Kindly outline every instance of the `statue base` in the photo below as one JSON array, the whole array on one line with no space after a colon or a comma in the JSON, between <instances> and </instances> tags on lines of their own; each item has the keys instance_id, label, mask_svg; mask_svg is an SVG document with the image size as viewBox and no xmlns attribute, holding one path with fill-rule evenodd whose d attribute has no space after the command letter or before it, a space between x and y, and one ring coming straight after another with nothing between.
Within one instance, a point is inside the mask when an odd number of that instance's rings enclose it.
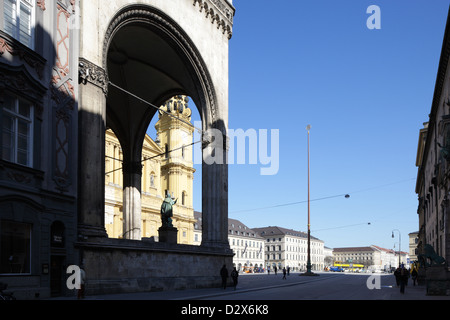
<instances>
[{"instance_id":1,"label":"statue base","mask_svg":"<svg viewBox=\"0 0 450 320\"><path fill-rule=\"evenodd\" d=\"M177 243L177 235L178 231L177 228L173 227L161 227L158 229L159 235L159 242L172 243Z\"/></svg>"},{"instance_id":2,"label":"statue base","mask_svg":"<svg viewBox=\"0 0 450 320\"><path fill-rule=\"evenodd\" d=\"M427 295L434 296L446 296L450 295L450 274L443 265L436 265L427 267L426 272L426 289Z\"/></svg>"},{"instance_id":3,"label":"statue base","mask_svg":"<svg viewBox=\"0 0 450 320\"><path fill-rule=\"evenodd\" d=\"M314 273L310 271L305 271L307 272L301 273L300 272L299 276L319 276L319 274Z\"/></svg>"}]
</instances>

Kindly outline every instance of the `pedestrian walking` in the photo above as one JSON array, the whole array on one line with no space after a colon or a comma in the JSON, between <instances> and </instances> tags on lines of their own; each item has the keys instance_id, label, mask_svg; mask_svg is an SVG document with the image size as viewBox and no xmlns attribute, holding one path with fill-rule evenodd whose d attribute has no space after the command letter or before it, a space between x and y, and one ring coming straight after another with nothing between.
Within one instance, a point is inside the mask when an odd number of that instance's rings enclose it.
<instances>
[{"instance_id":1,"label":"pedestrian walking","mask_svg":"<svg viewBox=\"0 0 450 320\"><path fill-rule=\"evenodd\" d=\"M270 276L270 267L269 268L268 266L267 271Z\"/></svg>"},{"instance_id":2,"label":"pedestrian walking","mask_svg":"<svg viewBox=\"0 0 450 320\"><path fill-rule=\"evenodd\" d=\"M290 273L290 268L288 265L287 270L287 274L289 277Z\"/></svg>"},{"instance_id":3,"label":"pedestrian walking","mask_svg":"<svg viewBox=\"0 0 450 320\"><path fill-rule=\"evenodd\" d=\"M282 279L286 280L286 272L287 272L285 267L284 266L282 270L283 274L283 278Z\"/></svg>"},{"instance_id":4,"label":"pedestrian walking","mask_svg":"<svg viewBox=\"0 0 450 320\"><path fill-rule=\"evenodd\" d=\"M415 287L416 283L416 282L418 274L417 270L414 266L411 272L411 277L413 281L413 284Z\"/></svg>"},{"instance_id":5,"label":"pedestrian walking","mask_svg":"<svg viewBox=\"0 0 450 320\"><path fill-rule=\"evenodd\" d=\"M220 275L222 279L222 288L225 289L226 289L227 280L228 276L228 271L225 264L224 264L220 271Z\"/></svg>"},{"instance_id":6,"label":"pedestrian walking","mask_svg":"<svg viewBox=\"0 0 450 320\"><path fill-rule=\"evenodd\" d=\"M274 272L276 276L277 274L277 268L278 267L274 266Z\"/></svg>"},{"instance_id":7,"label":"pedestrian walking","mask_svg":"<svg viewBox=\"0 0 450 320\"><path fill-rule=\"evenodd\" d=\"M237 269L236 271L236 267L235 266L231 273L231 275L233 282L234 290L236 290L236 288L238 281L238 277L239 275Z\"/></svg>"},{"instance_id":8,"label":"pedestrian walking","mask_svg":"<svg viewBox=\"0 0 450 320\"><path fill-rule=\"evenodd\" d=\"M396 284L398 288L400 286L401 274L401 270L402 269L398 268L394 271L394 276L396 280Z\"/></svg>"},{"instance_id":9,"label":"pedestrian walking","mask_svg":"<svg viewBox=\"0 0 450 320\"><path fill-rule=\"evenodd\" d=\"M408 271L402 266L402 267L400 271L400 291L403 295L405 291L406 282L407 284L408 275Z\"/></svg>"}]
</instances>

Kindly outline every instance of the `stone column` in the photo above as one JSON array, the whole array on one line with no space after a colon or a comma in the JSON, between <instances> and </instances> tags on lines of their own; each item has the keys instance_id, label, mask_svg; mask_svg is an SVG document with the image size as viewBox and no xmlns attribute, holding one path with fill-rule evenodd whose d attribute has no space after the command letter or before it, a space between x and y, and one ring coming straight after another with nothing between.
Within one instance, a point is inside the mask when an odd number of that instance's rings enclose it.
<instances>
[{"instance_id":1,"label":"stone column","mask_svg":"<svg viewBox=\"0 0 450 320\"><path fill-rule=\"evenodd\" d=\"M106 113L106 95L107 82L105 78L105 71L101 68L90 62L80 57L79 68L79 99L78 134L79 138L78 161L78 232L81 237L108 237L104 226L105 188L105 135Z\"/></svg>"},{"instance_id":2,"label":"stone column","mask_svg":"<svg viewBox=\"0 0 450 320\"><path fill-rule=\"evenodd\" d=\"M139 161L124 161L123 164L123 238L129 239L140 240L141 238L141 189L142 163Z\"/></svg>"},{"instance_id":3,"label":"stone column","mask_svg":"<svg viewBox=\"0 0 450 320\"><path fill-rule=\"evenodd\" d=\"M206 131L209 137L204 137L202 172L202 245L226 249L230 248L228 240L228 165L226 160L228 151L227 148L227 136L223 134L223 130L213 128ZM205 145L205 140L210 142Z\"/></svg>"}]
</instances>

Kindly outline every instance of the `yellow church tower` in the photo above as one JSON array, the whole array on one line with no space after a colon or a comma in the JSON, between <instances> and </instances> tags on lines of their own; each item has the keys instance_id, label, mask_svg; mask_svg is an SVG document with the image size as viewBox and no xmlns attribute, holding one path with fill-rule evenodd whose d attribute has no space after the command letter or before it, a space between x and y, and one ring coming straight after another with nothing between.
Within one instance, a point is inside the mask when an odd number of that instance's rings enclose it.
<instances>
[{"instance_id":1,"label":"yellow church tower","mask_svg":"<svg viewBox=\"0 0 450 320\"><path fill-rule=\"evenodd\" d=\"M163 198L168 192L177 202L174 208L174 220L173 224L178 230L178 235L179 243L184 243L183 239L187 238L189 244L193 244L193 227L194 223L193 194L193 181L195 169L193 167L193 147L192 147L194 127L190 124L192 111L188 106L188 97L179 95L166 102L159 112L159 120L155 125L157 133L159 145L165 154L161 159L161 189L163 192Z\"/></svg>"},{"instance_id":2,"label":"yellow church tower","mask_svg":"<svg viewBox=\"0 0 450 320\"><path fill-rule=\"evenodd\" d=\"M141 198L141 238L158 238L158 230L161 225L160 208L167 192L177 201L173 208L173 226L178 229L177 243L184 244L194 244L194 225L195 221L193 203L193 182L195 169L193 167L193 149L192 145L194 128L190 124L192 111L188 106L188 98L184 96L175 96L164 104L158 114L159 119L155 125L157 132L157 137L154 142L147 134L144 141L142 153L143 160ZM105 137L106 143L105 152L106 156L105 161L106 175L105 184L105 227L109 237L122 238L124 233L123 226L123 201L122 174L120 167L122 158L120 143L111 130L107 130Z\"/></svg>"}]
</instances>

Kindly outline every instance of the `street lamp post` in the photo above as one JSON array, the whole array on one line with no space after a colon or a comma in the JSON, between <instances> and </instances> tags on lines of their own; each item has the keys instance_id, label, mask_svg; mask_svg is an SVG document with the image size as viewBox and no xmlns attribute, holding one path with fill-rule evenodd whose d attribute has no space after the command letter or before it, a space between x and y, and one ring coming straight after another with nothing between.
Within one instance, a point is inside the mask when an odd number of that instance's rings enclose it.
<instances>
[{"instance_id":1,"label":"street lamp post","mask_svg":"<svg viewBox=\"0 0 450 320\"><path fill-rule=\"evenodd\" d=\"M394 231L397 231L399 234L399 268L401 265L401 234L399 230L398 229L394 229L392 232L392 238L394 238Z\"/></svg>"},{"instance_id":2,"label":"street lamp post","mask_svg":"<svg viewBox=\"0 0 450 320\"><path fill-rule=\"evenodd\" d=\"M311 257L310 253L311 251L310 247L311 243L310 236L310 132L311 126L307 124L306 130L307 128L308 146L308 155L307 153L308 159L308 222L307 226L308 230L307 241L307 266L306 264L307 271L300 275L316 275L311 270Z\"/></svg>"},{"instance_id":3,"label":"street lamp post","mask_svg":"<svg viewBox=\"0 0 450 320\"><path fill-rule=\"evenodd\" d=\"M308 145L308 196L308 225L307 223L308 231L308 235L307 242L308 240L307 247L307 273L311 273L311 267L310 246L310 130L311 126L309 124L306 129L307 129Z\"/></svg>"}]
</instances>

